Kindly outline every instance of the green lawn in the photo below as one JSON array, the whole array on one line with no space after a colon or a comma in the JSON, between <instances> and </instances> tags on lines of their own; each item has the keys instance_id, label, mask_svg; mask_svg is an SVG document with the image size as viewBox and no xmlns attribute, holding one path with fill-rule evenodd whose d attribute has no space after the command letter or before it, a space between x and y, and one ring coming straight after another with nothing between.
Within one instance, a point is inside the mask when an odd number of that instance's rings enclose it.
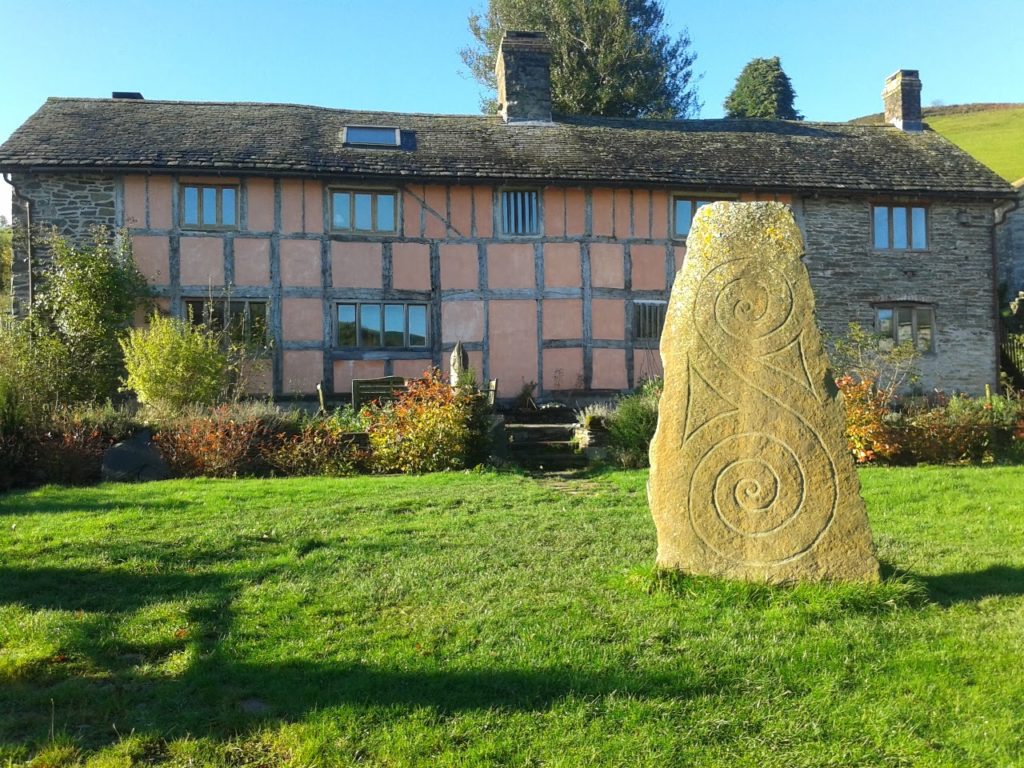
<instances>
[{"instance_id":1,"label":"green lawn","mask_svg":"<svg viewBox=\"0 0 1024 768\"><path fill-rule=\"evenodd\" d=\"M645 504L643 472L610 473L565 490L512 474L471 473L420 477L235 481L178 481L133 487L53 488L0 496L0 765L116 765L737 766L1013 766L1024 760L1024 468L925 468L865 470L864 491L887 581L877 586L809 585L773 588L694 578L658 578L652 568L656 535Z\"/></svg>"},{"instance_id":2,"label":"green lawn","mask_svg":"<svg viewBox=\"0 0 1024 768\"><path fill-rule=\"evenodd\" d=\"M929 115L926 110L925 120L930 127L994 170L1009 182L1024 178L1024 106L1017 108L991 109L958 113Z\"/></svg>"}]
</instances>

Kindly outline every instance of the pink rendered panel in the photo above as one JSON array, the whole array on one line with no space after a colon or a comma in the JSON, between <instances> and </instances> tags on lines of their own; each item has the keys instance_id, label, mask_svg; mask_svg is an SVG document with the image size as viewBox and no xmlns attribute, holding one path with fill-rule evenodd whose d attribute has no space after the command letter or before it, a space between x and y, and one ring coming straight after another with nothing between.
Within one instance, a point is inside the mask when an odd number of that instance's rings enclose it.
<instances>
[{"instance_id":1,"label":"pink rendered panel","mask_svg":"<svg viewBox=\"0 0 1024 768\"><path fill-rule=\"evenodd\" d=\"M668 215L669 205L669 197L667 193L663 191L653 191L651 194L651 208L652 220L650 236L654 239L668 239L669 235Z\"/></svg>"},{"instance_id":2,"label":"pink rendered panel","mask_svg":"<svg viewBox=\"0 0 1024 768\"><path fill-rule=\"evenodd\" d=\"M425 228L425 238L440 239L445 237L447 233L447 191L444 186L432 185L425 188L425 201L427 206Z\"/></svg>"},{"instance_id":3,"label":"pink rendered panel","mask_svg":"<svg viewBox=\"0 0 1024 768\"><path fill-rule=\"evenodd\" d=\"M281 184L281 203L282 231L286 233L303 233L303 215L304 211L303 190L303 182L299 180L283 180Z\"/></svg>"},{"instance_id":4,"label":"pink rendered panel","mask_svg":"<svg viewBox=\"0 0 1024 768\"><path fill-rule=\"evenodd\" d=\"M319 181L305 180L303 184L304 212L304 231L308 233L322 233L324 220L323 201L323 186Z\"/></svg>"},{"instance_id":5,"label":"pink rendered panel","mask_svg":"<svg viewBox=\"0 0 1024 768\"><path fill-rule=\"evenodd\" d=\"M582 389L584 381L583 374L583 350L578 348L543 349L543 389L548 390L565 390Z\"/></svg>"},{"instance_id":6,"label":"pink rendered panel","mask_svg":"<svg viewBox=\"0 0 1024 768\"><path fill-rule=\"evenodd\" d=\"M634 377L633 386L638 386L645 380L663 376L663 371L661 357L658 349L634 349Z\"/></svg>"},{"instance_id":7,"label":"pink rendered panel","mask_svg":"<svg viewBox=\"0 0 1024 768\"><path fill-rule=\"evenodd\" d=\"M284 341L319 341L323 339L323 312L321 298L286 298L281 301L282 329Z\"/></svg>"},{"instance_id":8,"label":"pink rendered panel","mask_svg":"<svg viewBox=\"0 0 1024 768\"><path fill-rule=\"evenodd\" d=\"M635 245L631 247L632 270L632 288L636 290L660 290L665 288L665 247L660 245Z\"/></svg>"},{"instance_id":9,"label":"pink rendered panel","mask_svg":"<svg viewBox=\"0 0 1024 768\"><path fill-rule=\"evenodd\" d=\"M394 360L392 364L393 375L397 376L401 376L407 379L417 379L421 378L427 373L432 370L432 361L429 359L417 359L415 360Z\"/></svg>"},{"instance_id":10,"label":"pink rendered panel","mask_svg":"<svg viewBox=\"0 0 1024 768\"><path fill-rule=\"evenodd\" d=\"M614 191L614 234L617 239L626 239L632 236L631 221L631 194L630 190L619 189Z\"/></svg>"},{"instance_id":11,"label":"pink rendered panel","mask_svg":"<svg viewBox=\"0 0 1024 768\"><path fill-rule=\"evenodd\" d=\"M421 227L422 199L424 195L424 188L420 186L410 186L403 192L402 197L403 235L408 238L416 238L422 236Z\"/></svg>"},{"instance_id":12,"label":"pink rendered panel","mask_svg":"<svg viewBox=\"0 0 1024 768\"><path fill-rule=\"evenodd\" d=\"M476 289L478 285L478 269L477 246L473 244L440 244L439 249L441 289Z\"/></svg>"},{"instance_id":13,"label":"pink rendered panel","mask_svg":"<svg viewBox=\"0 0 1024 768\"><path fill-rule=\"evenodd\" d=\"M548 237L561 237L565 235L565 193L563 189L554 187L547 187L543 192L544 208L543 212L544 224L544 234Z\"/></svg>"},{"instance_id":14,"label":"pink rendered panel","mask_svg":"<svg viewBox=\"0 0 1024 768\"><path fill-rule=\"evenodd\" d=\"M132 174L124 176L124 226L131 228L147 228L146 211L146 188L147 180L145 176Z\"/></svg>"},{"instance_id":15,"label":"pink rendered panel","mask_svg":"<svg viewBox=\"0 0 1024 768\"><path fill-rule=\"evenodd\" d=\"M274 227L274 183L271 179L252 178L247 181L247 207L248 213L247 224L249 231L272 231Z\"/></svg>"},{"instance_id":16,"label":"pink rendered panel","mask_svg":"<svg viewBox=\"0 0 1024 768\"><path fill-rule=\"evenodd\" d=\"M622 299L593 299L591 309L592 333L593 339L604 340L622 340L625 335L625 305Z\"/></svg>"},{"instance_id":17,"label":"pink rendered panel","mask_svg":"<svg viewBox=\"0 0 1024 768\"><path fill-rule=\"evenodd\" d=\"M270 286L269 258L270 248L270 240L265 238L239 238L234 239L234 284L240 286Z\"/></svg>"},{"instance_id":18,"label":"pink rendered panel","mask_svg":"<svg viewBox=\"0 0 1024 768\"><path fill-rule=\"evenodd\" d=\"M283 286L320 286L322 281L322 272L319 240L289 240L281 239L280 244L280 261L281 281Z\"/></svg>"},{"instance_id":19,"label":"pink rendered panel","mask_svg":"<svg viewBox=\"0 0 1024 768\"><path fill-rule=\"evenodd\" d=\"M211 237L181 237L180 242L180 285L224 286L224 275L224 243L221 236Z\"/></svg>"},{"instance_id":20,"label":"pink rendered panel","mask_svg":"<svg viewBox=\"0 0 1024 768\"><path fill-rule=\"evenodd\" d=\"M651 196L649 191L645 190L635 190L633 193L633 217L634 235L638 238L649 238L651 235L650 208Z\"/></svg>"},{"instance_id":21,"label":"pink rendered panel","mask_svg":"<svg viewBox=\"0 0 1024 768\"><path fill-rule=\"evenodd\" d=\"M513 288L535 288L534 263L534 248L532 244L522 243L491 244L487 246L488 280L490 289Z\"/></svg>"},{"instance_id":22,"label":"pink rendered panel","mask_svg":"<svg viewBox=\"0 0 1024 768\"><path fill-rule=\"evenodd\" d=\"M132 252L134 260L139 270L150 285L166 285L170 283L169 270L169 242L167 236L150 236L132 235Z\"/></svg>"},{"instance_id":23,"label":"pink rendered panel","mask_svg":"<svg viewBox=\"0 0 1024 768\"><path fill-rule=\"evenodd\" d=\"M544 247L544 277L545 287L581 287L581 270L580 247L578 243L546 243Z\"/></svg>"},{"instance_id":24,"label":"pink rendered panel","mask_svg":"<svg viewBox=\"0 0 1024 768\"><path fill-rule=\"evenodd\" d=\"M494 208L491 187L479 186L473 188L474 219L476 236L483 238L490 238L493 234Z\"/></svg>"},{"instance_id":25,"label":"pink rendered panel","mask_svg":"<svg viewBox=\"0 0 1024 768\"><path fill-rule=\"evenodd\" d=\"M244 389L246 394L257 395L268 395L272 393L273 383L273 366L270 360L263 359L243 362L242 369L245 384Z\"/></svg>"},{"instance_id":26,"label":"pink rendered panel","mask_svg":"<svg viewBox=\"0 0 1024 768\"><path fill-rule=\"evenodd\" d=\"M335 288L353 287L358 288L382 288L382 248L380 243L331 241L332 281Z\"/></svg>"},{"instance_id":27,"label":"pink rendered panel","mask_svg":"<svg viewBox=\"0 0 1024 768\"><path fill-rule=\"evenodd\" d=\"M489 302L489 365L490 377L499 379L498 396L511 397L519 393L525 384L537 381L536 328L536 302L532 300L499 300Z\"/></svg>"},{"instance_id":28,"label":"pink rendered panel","mask_svg":"<svg viewBox=\"0 0 1024 768\"><path fill-rule=\"evenodd\" d=\"M625 363L625 350L613 349L599 349L592 350L592 369L591 384L593 389L607 389L620 390L628 388L627 373Z\"/></svg>"},{"instance_id":29,"label":"pink rendered panel","mask_svg":"<svg viewBox=\"0 0 1024 768\"><path fill-rule=\"evenodd\" d=\"M150 176L148 187L148 196L150 219L150 227L156 229L169 229L172 225L172 179L167 176Z\"/></svg>"},{"instance_id":30,"label":"pink rendered panel","mask_svg":"<svg viewBox=\"0 0 1024 768\"><path fill-rule=\"evenodd\" d=\"M577 339L582 337L582 301L578 299L545 299L542 304L542 331L544 340L569 339Z\"/></svg>"},{"instance_id":31,"label":"pink rendered panel","mask_svg":"<svg viewBox=\"0 0 1024 768\"><path fill-rule=\"evenodd\" d=\"M322 352L318 350L285 350L282 355L283 361L283 383L285 392L292 393L312 394L316 392L316 384L323 380L323 361Z\"/></svg>"},{"instance_id":32,"label":"pink rendered panel","mask_svg":"<svg viewBox=\"0 0 1024 768\"><path fill-rule=\"evenodd\" d=\"M472 236L472 188L465 186L454 186L449 189L451 213L450 225L452 229L452 236L457 237L468 238Z\"/></svg>"},{"instance_id":33,"label":"pink rendered panel","mask_svg":"<svg viewBox=\"0 0 1024 768\"><path fill-rule=\"evenodd\" d=\"M422 243L395 243L392 247L392 270L393 288L401 290L430 290L430 268L429 245Z\"/></svg>"},{"instance_id":34,"label":"pink rendered panel","mask_svg":"<svg viewBox=\"0 0 1024 768\"><path fill-rule=\"evenodd\" d=\"M585 195L583 189L572 188L565 190L565 207L566 235L570 237L582 236L585 232Z\"/></svg>"},{"instance_id":35,"label":"pink rendered panel","mask_svg":"<svg viewBox=\"0 0 1024 768\"><path fill-rule=\"evenodd\" d=\"M385 361L343 360L336 360L333 364L334 393L351 393L351 383L353 379L379 378L385 375Z\"/></svg>"},{"instance_id":36,"label":"pink rendered panel","mask_svg":"<svg viewBox=\"0 0 1024 768\"><path fill-rule=\"evenodd\" d=\"M477 342L483 340L484 318L483 302L477 301L447 301L442 304L442 342L446 344L458 342Z\"/></svg>"},{"instance_id":37,"label":"pink rendered panel","mask_svg":"<svg viewBox=\"0 0 1024 768\"><path fill-rule=\"evenodd\" d=\"M595 243L590 246L591 282L593 287L612 288L624 288L624 249L622 245L612 244Z\"/></svg>"},{"instance_id":38,"label":"pink rendered panel","mask_svg":"<svg viewBox=\"0 0 1024 768\"><path fill-rule=\"evenodd\" d=\"M600 237L611 237L614 233L613 208L613 194L611 189L593 189L592 194L592 235Z\"/></svg>"}]
</instances>

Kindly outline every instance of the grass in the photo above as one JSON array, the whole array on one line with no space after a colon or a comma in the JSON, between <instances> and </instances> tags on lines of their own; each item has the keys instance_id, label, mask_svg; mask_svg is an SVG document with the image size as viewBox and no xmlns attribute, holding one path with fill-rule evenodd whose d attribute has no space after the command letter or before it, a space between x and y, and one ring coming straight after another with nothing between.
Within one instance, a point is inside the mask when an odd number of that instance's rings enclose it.
<instances>
[{"instance_id":1,"label":"grass","mask_svg":"<svg viewBox=\"0 0 1024 768\"><path fill-rule=\"evenodd\" d=\"M244 481L177 481L133 487L53 488L0 496L0 766L240 765L779 766L1007 766L1024 764L1024 513L1022 468L867 469L861 479L887 580L880 585L806 585L778 588L654 573L655 534L644 499L645 472L613 472L579 484L577 494L516 475L472 473L418 477Z\"/></svg>"},{"instance_id":2,"label":"grass","mask_svg":"<svg viewBox=\"0 0 1024 768\"><path fill-rule=\"evenodd\" d=\"M944 114L927 114L925 119L929 126L949 140L991 168L1008 181L1015 181L1024 177L1024 105L1015 108L985 109Z\"/></svg>"}]
</instances>

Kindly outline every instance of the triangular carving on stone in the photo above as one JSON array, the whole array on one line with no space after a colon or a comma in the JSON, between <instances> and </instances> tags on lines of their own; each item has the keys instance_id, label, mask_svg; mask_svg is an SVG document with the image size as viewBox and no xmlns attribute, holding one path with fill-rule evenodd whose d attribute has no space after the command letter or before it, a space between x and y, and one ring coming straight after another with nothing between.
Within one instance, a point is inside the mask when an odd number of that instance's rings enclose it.
<instances>
[{"instance_id":1,"label":"triangular carving on stone","mask_svg":"<svg viewBox=\"0 0 1024 768\"><path fill-rule=\"evenodd\" d=\"M735 412L739 409L729 401L707 382L706 378L688 360L688 391L686 415L684 434L684 442L690 438L696 431L714 419Z\"/></svg>"},{"instance_id":2,"label":"triangular carving on stone","mask_svg":"<svg viewBox=\"0 0 1024 768\"><path fill-rule=\"evenodd\" d=\"M814 387L807 367L803 344L803 333L802 333L788 345L777 351L763 356L762 360L771 368L787 377L809 391L820 401L821 397Z\"/></svg>"}]
</instances>

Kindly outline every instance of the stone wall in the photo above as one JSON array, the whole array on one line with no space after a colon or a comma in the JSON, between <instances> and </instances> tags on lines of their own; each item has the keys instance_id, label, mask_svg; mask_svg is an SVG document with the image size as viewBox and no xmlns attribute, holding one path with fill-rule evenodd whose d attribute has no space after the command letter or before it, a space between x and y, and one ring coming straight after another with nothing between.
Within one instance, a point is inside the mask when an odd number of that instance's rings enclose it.
<instances>
[{"instance_id":1,"label":"stone wall","mask_svg":"<svg viewBox=\"0 0 1024 768\"><path fill-rule=\"evenodd\" d=\"M1024 179L1018 189L1020 207L1006 216L1004 221L996 228L996 244L999 266L998 278L1000 286L1005 289L1005 298L1011 299L1024 290Z\"/></svg>"},{"instance_id":2,"label":"stone wall","mask_svg":"<svg viewBox=\"0 0 1024 768\"><path fill-rule=\"evenodd\" d=\"M88 234L90 227L100 225L112 228L118 224L116 193L116 183L113 178L97 175L39 174L12 174L12 180L15 190L12 208L14 226L16 232L13 271L13 289L16 313L23 313L28 305L30 290L29 257L31 246L32 281L36 281L51 257L45 245L45 236L50 228L56 228L59 234L72 240L80 239ZM31 245L25 236L26 198L29 202L32 230Z\"/></svg>"},{"instance_id":3,"label":"stone wall","mask_svg":"<svg viewBox=\"0 0 1024 768\"><path fill-rule=\"evenodd\" d=\"M935 351L921 358L922 388L979 393L997 381L996 335L993 298L992 206L984 203L933 203L929 208L929 249L925 251L875 251L871 239L871 206L868 200L811 198L804 199L801 221L807 244L807 263L815 293L819 320L829 334L844 334L850 321L874 328L874 304L905 301L933 306L935 326Z\"/></svg>"}]
</instances>

